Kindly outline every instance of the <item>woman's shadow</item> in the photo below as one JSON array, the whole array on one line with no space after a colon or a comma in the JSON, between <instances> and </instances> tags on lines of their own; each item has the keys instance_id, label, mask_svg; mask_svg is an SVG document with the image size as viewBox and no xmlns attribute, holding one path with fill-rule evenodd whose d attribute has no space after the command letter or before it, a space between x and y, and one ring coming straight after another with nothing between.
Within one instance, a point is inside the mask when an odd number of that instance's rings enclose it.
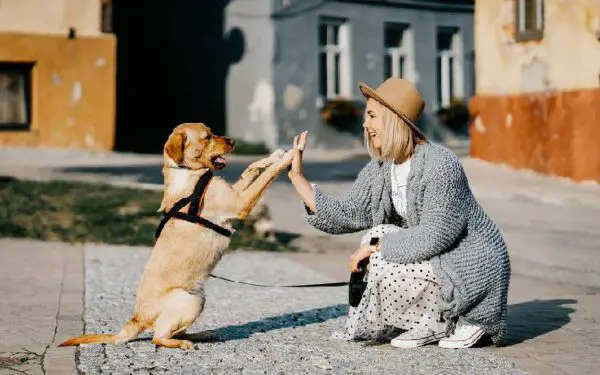
<instances>
[{"instance_id":1,"label":"woman's shadow","mask_svg":"<svg viewBox=\"0 0 600 375\"><path fill-rule=\"evenodd\" d=\"M570 314L577 310L567 305L575 305L579 301L572 299L551 299L549 300L535 300L514 304L508 306L508 333L507 346L512 346L543 335L561 328L571 321Z\"/></svg>"}]
</instances>

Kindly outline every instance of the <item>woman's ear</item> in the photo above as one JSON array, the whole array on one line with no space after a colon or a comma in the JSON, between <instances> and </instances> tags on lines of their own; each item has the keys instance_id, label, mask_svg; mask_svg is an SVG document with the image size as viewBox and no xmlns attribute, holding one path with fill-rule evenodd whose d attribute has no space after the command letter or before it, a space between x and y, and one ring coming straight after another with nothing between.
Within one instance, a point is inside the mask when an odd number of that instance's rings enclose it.
<instances>
[{"instance_id":1,"label":"woman's ear","mask_svg":"<svg viewBox=\"0 0 600 375\"><path fill-rule=\"evenodd\" d=\"M184 154L187 138L186 133L182 132L180 133L176 133L171 135L168 140L165 146L165 151L170 158L178 165L182 163L184 158Z\"/></svg>"}]
</instances>

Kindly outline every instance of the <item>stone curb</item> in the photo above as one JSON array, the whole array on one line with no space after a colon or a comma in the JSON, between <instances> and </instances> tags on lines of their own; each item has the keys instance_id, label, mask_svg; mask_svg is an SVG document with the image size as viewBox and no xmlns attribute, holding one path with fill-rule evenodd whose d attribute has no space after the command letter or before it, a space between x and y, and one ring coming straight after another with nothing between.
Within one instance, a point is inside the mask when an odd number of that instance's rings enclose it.
<instances>
[{"instance_id":1,"label":"stone curb","mask_svg":"<svg viewBox=\"0 0 600 375\"><path fill-rule=\"evenodd\" d=\"M59 308L56 320L56 329L53 340L46 351L43 361L43 367L45 375L74 374L78 373L76 364L77 348L73 347L63 348L57 347L60 343L71 337L79 335L84 332L83 312L84 312L84 284L85 280L84 267L84 250L82 246L70 247L65 266L59 300Z\"/></svg>"}]
</instances>

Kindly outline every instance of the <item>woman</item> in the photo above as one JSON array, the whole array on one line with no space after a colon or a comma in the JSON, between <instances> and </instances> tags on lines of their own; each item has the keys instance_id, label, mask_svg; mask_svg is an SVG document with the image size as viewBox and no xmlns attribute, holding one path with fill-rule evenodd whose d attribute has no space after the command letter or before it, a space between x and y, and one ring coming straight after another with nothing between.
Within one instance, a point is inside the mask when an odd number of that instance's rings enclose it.
<instances>
[{"instance_id":1,"label":"woman","mask_svg":"<svg viewBox=\"0 0 600 375\"><path fill-rule=\"evenodd\" d=\"M359 174L351 189L341 198L332 198L307 181L302 172L302 152L307 133L294 140L297 151L289 172L293 185L306 206L308 222L316 228L331 234L341 234L369 229L350 261L351 270L356 271L359 263L369 257L367 287L358 306L351 309L343 333L334 336L349 340L366 339L382 339L397 329L404 332L390 341L393 346L404 348L416 347L435 342L443 348L467 348L473 346L485 333L500 347L506 336L507 293L510 275L510 263L505 243L497 227L474 198L459 159L453 152L439 145L430 143L415 124L424 109L423 99L415 87L406 80L389 78L376 91L361 82L359 86L367 101L364 123L365 142L372 159Z\"/></svg>"}]
</instances>

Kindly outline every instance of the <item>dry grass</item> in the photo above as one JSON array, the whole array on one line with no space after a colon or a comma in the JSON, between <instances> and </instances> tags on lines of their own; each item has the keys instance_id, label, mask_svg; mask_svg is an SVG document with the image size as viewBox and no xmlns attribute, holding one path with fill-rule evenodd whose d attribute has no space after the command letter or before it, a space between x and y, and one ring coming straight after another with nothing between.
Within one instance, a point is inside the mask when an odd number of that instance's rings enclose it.
<instances>
[{"instance_id":1,"label":"dry grass","mask_svg":"<svg viewBox=\"0 0 600 375\"><path fill-rule=\"evenodd\" d=\"M162 197L162 192L115 187L107 185L60 181L43 182L23 181L7 178L0 178L0 237L35 238L35 239L79 243L85 242L152 246L155 229L161 218L156 212ZM232 238L230 249L252 249L268 251L292 251L296 249L280 242L271 242L255 236L245 230L240 230Z\"/></svg>"}]
</instances>

